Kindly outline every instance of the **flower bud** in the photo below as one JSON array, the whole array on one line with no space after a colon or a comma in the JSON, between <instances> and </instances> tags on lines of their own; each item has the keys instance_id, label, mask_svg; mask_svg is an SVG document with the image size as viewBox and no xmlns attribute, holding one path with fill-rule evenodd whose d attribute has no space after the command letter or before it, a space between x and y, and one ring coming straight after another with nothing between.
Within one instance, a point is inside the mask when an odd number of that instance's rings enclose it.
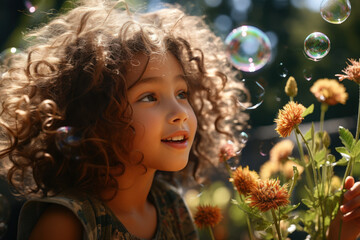
<instances>
[{"instance_id":1,"label":"flower bud","mask_svg":"<svg viewBox=\"0 0 360 240\"><path fill-rule=\"evenodd\" d=\"M297 84L294 77L290 76L288 80L287 81L285 88L285 93L290 97L294 97L296 96L298 91Z\"/></svg>"},{"instance_id":2,"label":"flower bud","mask_svg":"<svg viewBox=\"0 0 360 240\"><path fill-rule=\"evenodd\" d=\"M330 137L329 135L325 130L322 135L322 140L323 144L327 149L330 145Z\"/></svg>"}]
</instances>

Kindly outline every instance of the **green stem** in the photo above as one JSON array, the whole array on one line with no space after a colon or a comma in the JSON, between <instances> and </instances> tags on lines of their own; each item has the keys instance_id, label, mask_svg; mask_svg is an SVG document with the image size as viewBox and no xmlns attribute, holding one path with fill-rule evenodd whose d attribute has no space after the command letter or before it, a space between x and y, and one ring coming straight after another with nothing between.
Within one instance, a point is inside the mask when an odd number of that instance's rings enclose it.
<instances>
[{"instance_id":1,"label":"green stem","mask_svg":"<svg viewBox=\"0 0 360 240\"><path fill-rule=\"evenodd\" d=\"M313 159L312 151L309 146L303 135L300 130L298 126L296 126L296 132L297 134L298 132L301 137L304 143L307 148L309 155L310 159L310 163L311 163L314 176L315 187L316 186L318 186L317 172L315 166L314 157Z\"/></svg>"},{"instance_id":2,"label":"green stem","mask_svg":"<svg viewBox=\"0 0 360 240\"><path fill-rule=\"evenodd\" d=\"M246 215L247 225L249 234L250 240L254 240L255 239L253 235L251 224L250 219L247 213Z\"/></svg>"},{"instance_id":3,"label":"green stem","mask_svg":"<svg viewBox=\"0 0 360 240\"><path fill-rule=\"evenodd\" d=\"M250 240L254 240L255 239L253 233L251 224L249 216L245 211L246 217L246 218L248 230ZM245 200L241 194L239 194L239 196L242 202L245 202Z\"/></svg>"},{"instance_id":4,"label":"green stem","mask_svg":"<svg viewBox=\"0 0 360 240\"><path fill-rule=\"evenodd\" d=\"M358 110L358 114L357 123L356 134L355 141L356 143L359 138L360 124L360 83L359 85L359 97Z\"/></svg>"},{"instance_id":5,"label":"green stem","mask_svg":"<svg viewBox=\"0 0 360 240\"><path fill-rule=\"evenodd\" d=\"M325 115L326 110L327 112L328 106L326 103L323 103L321 104L321 108L320 123L320 131L322 134L323 130Z\"/></svg>"},{"instance_id":6,"label":"green stem","mask_svg":"<svg viewBox=\"0 0 360 240\"><path fill-rule=\"evenodd\" d=\"M301 146L300 142L298 138L298 136L295 132L295 136L298 148L300 155L300 157L302 161L304 164L305 174L308 185L311 191L312 189L313 191L314 185L313 187L313 183L310 177L310 173L308 167L305 165L307 165L305 161L303 149L302 144Z\"/></svg>"},{"instance_id":7,"label":"green stem","mask_svg":"<svg viewBox=\"0 0 360 240\"><path fill-rule=\"evenodd\" d=\"M211 226L208 226L209 236L210 234L211 240L215 240L215 239Z\"/></svg>"},{"instance_id":8,"label":"green stem","mask_svg":"<svg viewBox=\"0 0 360 240\"><path fill-rule=\"evenodd\" d=\"M273 217L273 221L275 225L276 230L278 235L278 239L281 240L282 240L281 230L280 229L280 225L277 219L277 217L274 209L271 209L272 217Z\"/></svg>"}]
</instances>

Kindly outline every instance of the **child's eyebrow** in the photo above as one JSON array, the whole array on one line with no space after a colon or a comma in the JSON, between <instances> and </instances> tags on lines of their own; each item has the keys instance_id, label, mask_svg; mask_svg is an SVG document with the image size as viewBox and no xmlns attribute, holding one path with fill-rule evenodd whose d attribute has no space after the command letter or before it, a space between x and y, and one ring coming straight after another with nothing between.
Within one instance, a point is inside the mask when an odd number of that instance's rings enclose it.
<instances>
[{"instance_id":1,"label":"child's eyebrow","mask_svg":"<svg viewBox=\"0 0 360 240\"><path fill-rule=\"evenodd\" d=\"M153 76L155 77L150 77L142 78L135 82L129 89L137 85L141 84L158 83L162 81L163 77L161 76ZM185 81L187 83L185 75L181 74L178 75L174 77L176 78L173 78L177 81Z\"/></svg>"}]
</instances>

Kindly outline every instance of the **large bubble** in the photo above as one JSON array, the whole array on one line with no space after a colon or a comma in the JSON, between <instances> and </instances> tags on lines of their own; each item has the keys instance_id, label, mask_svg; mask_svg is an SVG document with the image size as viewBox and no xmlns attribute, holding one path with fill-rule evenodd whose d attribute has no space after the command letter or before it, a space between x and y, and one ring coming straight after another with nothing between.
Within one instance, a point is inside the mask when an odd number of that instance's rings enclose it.
<instances>
[{"instance_id":1,"label":"large bubble","mask_svg":"<svg viewBox=\"0 0 360 240\"><path fill-rule=\"evenodd\" d=\"M351 12L351 4L349 0L323 0L320 7L320 12L323 19L330 23L335 24L340 24L344 22L349 16Z\"/></svg>"},{"instance_id":2,"label":"large bubble","mask_svg":"<svg viewBox=\"0 0 360 240\"><path fill-rule=\"evenodd\" d=\"M259 29L255 27L251 26L242 26L235 29L229 34L225 40L225 43L227 47L227 54L229 59L233 66L242 71L248 72L252 72L256 71L260 69L270 60L271 54L271 44L269 39L266 34Z\"/></svg>"},{"instance_id":3,"label":"large bubble","mask_svg":"<svg viewBox=\"0 0 360 240\"><path fill-rule=\"evenodd\" d=\"M320 32L314 32L307 36L304 42L304 49L305 53L309 58L310 59L314 61L319 61L329 53L330 49L330 41L328 37L324 34Z\"/></svg>"}]
</instances>

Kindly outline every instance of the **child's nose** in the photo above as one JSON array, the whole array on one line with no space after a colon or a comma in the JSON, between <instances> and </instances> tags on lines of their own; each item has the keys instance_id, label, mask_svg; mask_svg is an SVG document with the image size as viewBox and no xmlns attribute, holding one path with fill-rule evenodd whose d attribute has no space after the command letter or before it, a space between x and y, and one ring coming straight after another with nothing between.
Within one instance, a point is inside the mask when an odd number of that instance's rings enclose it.
<instances>
[{"instance_id":1,"label":"child's nose","mask_svg":"<svg viewBox=\"0 0 360 240\"><path fill-rule=\"evenodd\" d=\"M188 119L189 115L188 117L187 109L183 106L177 103L178 104L172 104L170 107L170 111L168 115L168 122L171 124L180 124L184 122Z\"/></svg>"}]
</instances>

